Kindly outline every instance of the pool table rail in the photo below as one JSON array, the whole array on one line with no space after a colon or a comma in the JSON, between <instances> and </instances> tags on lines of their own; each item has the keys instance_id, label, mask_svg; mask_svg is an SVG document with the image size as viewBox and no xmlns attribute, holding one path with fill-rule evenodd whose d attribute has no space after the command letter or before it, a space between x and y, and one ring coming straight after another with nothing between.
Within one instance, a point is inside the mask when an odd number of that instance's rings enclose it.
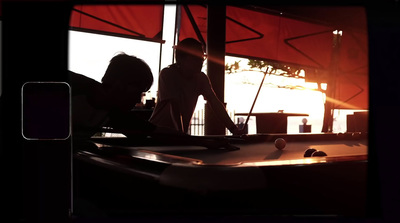
<instances>
[{"instance_id":1,"label":"pool table rail","mask_svg":"<svg viewBox=\"0 0 400 223\"><path fill-rule=\"evenodd\" d=\"M362 155L337 156L319 157L312 157L299 159L283 160L269 160L250 162L236 162L207 163L202 160L141 149L126 149L106 146L102 147L103 151L99 154L86 151L81 151L75 154L75 158L87 162L100 166L126 173L130 175L158 182L163 185L188 189L192 191L209 191L242 190L259 189L267 187L267 183L262 171L273 171L277 168L300 168L305 167L309 168L313 166L319 169L330 168L329 166L337 166L343 163L350 163L354 165L359 165L366 166L368 155ZM126 152L123 153L116 153L113 149ZM106 150L112 151L107 154Z\"/></svg>"}]
</instances>

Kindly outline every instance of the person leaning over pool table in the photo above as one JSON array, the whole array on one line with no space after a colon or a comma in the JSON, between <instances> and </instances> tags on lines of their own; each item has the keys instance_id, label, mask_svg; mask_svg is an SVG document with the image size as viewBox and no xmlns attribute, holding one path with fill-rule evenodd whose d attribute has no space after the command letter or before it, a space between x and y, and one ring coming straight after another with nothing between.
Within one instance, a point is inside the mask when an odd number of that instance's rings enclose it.
<instances>
[{"instance_id":1,"label":"person leaning over pool table","mask_svg":"<svg viewBox=\"0 0 400 223\"><path fill-rule=\"evenodd\" d=\"M150 88L153 83L153 75L148 65L142 60L134 56L128 55L124 53L120 53L111 59L103 77L101 83L83 75L69 71L69 77L72 95L71 99L72 103L72 127L73 133L76 138L89 138L98 131L102 127L114 127L120 129L140 130L146 132L152 132L157 130L156 126L140 118L133 115L130 111L141 99L142 92L146 92Z\"/></svg>"},{"instance_id":2,"label":"person leaning over pool table","mask_svg":"<svg viewBox=\"0 0 400 223\"><path fill-rule=\"evenodd\" d=\"M222 102L217 98L207 75L201 71L205 56L202 44L198 41L192 38L187 38L178 43L175 49L176 55L176 63L165 68L160 72L159 79L159 84L157 104L149 121L155 125L173 128L183 133L187 133L192 116L199 96L203 95L215 114L234 135L241 135L245 132L240 130L234 123L229 116Z\"/></svg>"},{"instance_id":3,"label":"person leaning over pool table","mask_svg":"<svg viewBox=\"0 0 400 223\"><path fill-rule=\"evenodd\" d=\"M120 132L128 137L134 137L138 135L151 135L161 140L178 141L182 143L188 142L212 148L220 148L223 142L213 142L197 139L195 140L188 138L189 136L173 129L155 125L131 112L135 105L141 101L142 93L147 91L153 83L153 75L147 63L137 57L121 53L112 58L100 83L86 76L69 71L69 82L72 94L71 100L72 104L72 130L74 140L80 142L87 140L103 127L111 127Z\"/></svg>"}]
</instances>

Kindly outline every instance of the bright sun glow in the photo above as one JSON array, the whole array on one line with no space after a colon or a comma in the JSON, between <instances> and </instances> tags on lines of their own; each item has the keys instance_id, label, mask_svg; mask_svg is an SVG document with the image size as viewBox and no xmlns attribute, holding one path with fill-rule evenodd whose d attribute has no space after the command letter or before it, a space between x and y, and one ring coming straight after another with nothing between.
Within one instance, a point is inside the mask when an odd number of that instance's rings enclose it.
<instances>
[{"instance_id":1,"label":"bright sun glow","mask_svg":"<svg viewBox=\"0 0 400 223\"><path fill-rule=\"evenodd\" d=\"M290 78L271 74L267 74L253 109L253 113L262 112L277 112L281 110L288 113L305 113L310 115L307 118L309 124L313 125L312 132L321 132L324 109L323 93L317 91L318 87L317 83L307 83L304 78ZM238 72L225 75L225 97L227 105L227 110L236 113L245 113L249 112L257 93L259 87L262 81L264 73L256 69L251 69L247 64L247 59L227 57L226 63L233 63L240 60L240 66L244 70ZM288 117L288 133L298 133L300 125L304 117ZM254 118L250 118L249 125L249 133L256 133L255 121Z\"/></svg>"}]
</instances>

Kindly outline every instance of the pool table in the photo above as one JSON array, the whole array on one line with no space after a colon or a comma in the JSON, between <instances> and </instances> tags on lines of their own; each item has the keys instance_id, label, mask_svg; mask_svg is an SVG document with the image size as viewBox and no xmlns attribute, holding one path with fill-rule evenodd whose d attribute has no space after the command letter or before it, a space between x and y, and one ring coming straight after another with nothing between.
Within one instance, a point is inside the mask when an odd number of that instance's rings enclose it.
<instances>
[{"instance_id":1,"label":"pool table","mask_svg":"<svg viewBox=\"0 0 400 223\"><path fill-rule=\"evenodd\" d=\"M77 149L74 154L74 167L75 191L77 200L89 200L103 211L108 210L111 215L154 212L167 213L240 213L244 214L259 213L270 215L283 215L364 216L367 197L368 139L366 134L357 133L335 134L315 134L303 133L301 134L258 134L239 137L233 136L211 136L203 137L213 140L222 138L235 146L236 150L220 149L209 149L199 146L166 144L157 142L150 138L135 140L124 138L92 138L88 144ZM324 151L328 155L321 157L304 157L304 153L309 147ZM274 140L282 137L287 143L285 148L280 150L275 147Z\"/></svg>"}]
</instances>

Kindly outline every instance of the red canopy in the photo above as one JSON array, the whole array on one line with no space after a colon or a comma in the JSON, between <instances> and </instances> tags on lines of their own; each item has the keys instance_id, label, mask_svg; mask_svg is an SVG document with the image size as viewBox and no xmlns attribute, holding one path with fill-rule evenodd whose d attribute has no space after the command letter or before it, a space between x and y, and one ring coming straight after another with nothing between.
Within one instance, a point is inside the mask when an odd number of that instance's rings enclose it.
<instances>
[{"instance_id":1,"label":"red canopy","mask_svg":"<svg viewBox=\"0 0 400 223\"><path fill-rule=\"evenodd\" d=\"M352 7L350 11L346 7L342 9L347 13L358 15L357 19L363 22L356 23L360 26L355 28L349 27L350 20L346 20L339 24L324 25L286 17L279 14L262 12L234 6L227 6L226 11L227 18L226 27L226 54L229 55L271 61L275 61L300 66L309 70L315 69L328 70L332 67L333 31L343 27L343 34L340 47L335 98L335 108L352 109L368 109L368 46L366 26L366 15L362 8ZM180 40L190 37L206 42L207 34L206 24L207 14L207 7L198 5L182 6L181 24L179 36ZM313 81L326 81L326 76L321 76ZM342 8L332 8L335 12L340 13ZM194 27L190 21L190 17L195 21ZM360 16L365 19L360 20Z\"/></svg>"},{"instance_id":2,"label":"red canopy","mask_svg":"<svg viewBox=\"0 0 400 223\"><path fill-rule=\"evenodd\" d=\"M139 39L147 40L151 41L162 42L162 30L164 7L160 4L156 4L152 5L75 5L71 15L70 24L71 29L76 30L96 33L101 34L118 36Z\"/></svg>"},{"instance_id":3,"label":"red canopy","mask_svg":"<svg viewBox=\"0 0 400 223\"><path fill-rule=\"evenodd\" d=\"M288 10L292 13L298 13L305 12L301 16L282 12L276 9L268 11L265 7L257 8L226 6L226 55L237 56L270 61L275 61L300 66L308 70L322 70L314 73L324 73L332 67L332 57L333 31L337 29L343 30L337 67L336 100L335 108L362 109L368 109L368 46L365 10L360 7L348 7L320 8L304 7L298 10ZM87 5L74 7L71 17L71 29L123 36L148 40L162 42L162 31L163 5ZM207 7L199 5L182 5L179 32L179 40L189 37L193 37L205 42L207 37ZM306 79L324 81L324 76L311 77L313 72L306 72ZM320 18L331 18L328 22ZM309 14L315 17L310 19Z\"/></svg>"}]
</instances>

